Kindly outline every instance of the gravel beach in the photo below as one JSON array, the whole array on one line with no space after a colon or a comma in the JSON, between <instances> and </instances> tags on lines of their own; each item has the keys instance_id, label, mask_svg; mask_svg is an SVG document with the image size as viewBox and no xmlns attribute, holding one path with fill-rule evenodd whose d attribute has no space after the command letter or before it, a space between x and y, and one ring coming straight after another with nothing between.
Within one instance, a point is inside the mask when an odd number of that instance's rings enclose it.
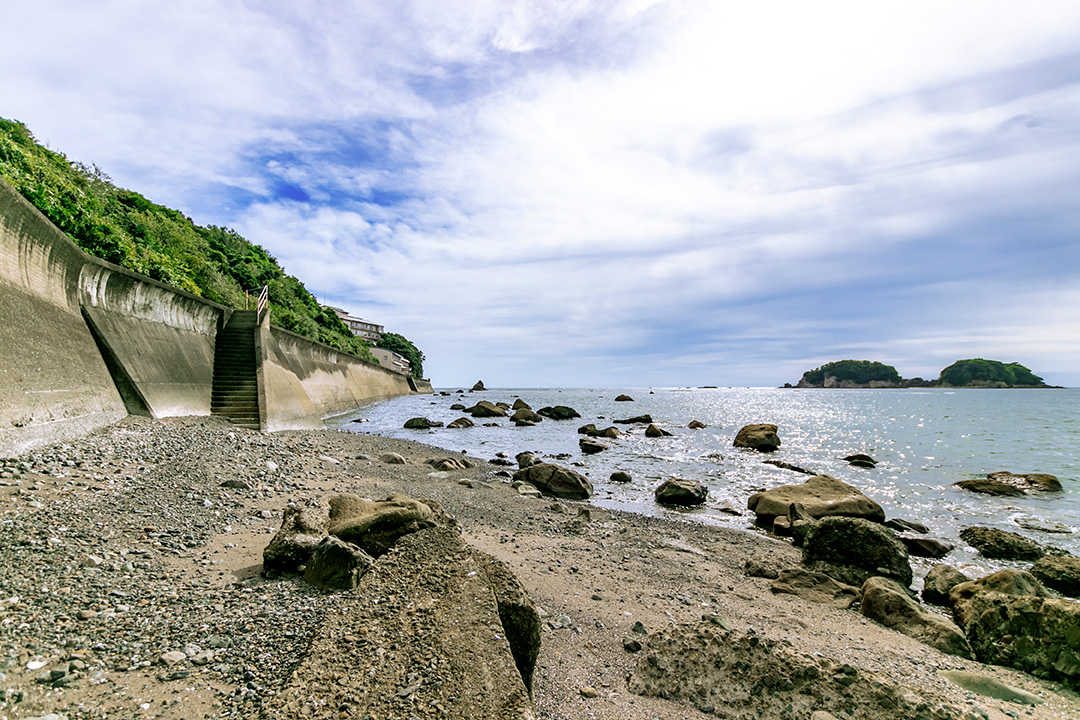
<instances>
[{"instance_id":1,"label":"gravel beach","mask_svg":"<svg viewBox=\"0 0 1080 720\"><path fill-rule=\"evenodd\" d=\"M719 717L682 702L633 694L627 684L642 656L630 641L679 625L707 620L849 666L934 703L945 703L974 718L1079 718L1080 697L1052 682L943 654L857 614L770 591L770 580L746 575L746 561L777 570L798 565L801 553L790 544L755 532L716 528L681 519L652 518L598 509L579 502L520 496L510 487L506 469L477 460L472 469L434 474L425 460L447 456L447 451L413 442L327 430L260 434L208 418L156 420L129 418L77 442L45 448L2 463L0 485L0 718L255 718L266 714L304 656L327 614L343 602L343 596L315 589L296 576L264 577L261 552L281 523L282 510L288 503L324 499L343 491L379 500L392 492L434 499L457 520L466 542L506 563L539 607L545 623L532 693L537 718L640 720ZM945 670L978 672L1039 697L1042 704L1030 706L970 693L938 675ZM390 466L377 459L388 451L400 454L407 464ZM400 717L436 717L433 711L409 707Z\"/></svg>"}]
</instances>

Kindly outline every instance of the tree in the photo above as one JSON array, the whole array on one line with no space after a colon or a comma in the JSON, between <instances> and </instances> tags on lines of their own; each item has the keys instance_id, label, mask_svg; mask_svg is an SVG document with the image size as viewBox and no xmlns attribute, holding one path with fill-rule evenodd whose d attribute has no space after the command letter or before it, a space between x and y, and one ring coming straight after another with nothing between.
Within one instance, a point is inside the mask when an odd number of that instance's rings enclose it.
<instances>
[{"instance_id":1,"label":"tree","mask_svg":"<svg viewBox=\"0 0 1080 720\"><path fill-rule=\"evenodd\" d=\"M880 382L899 385L903 380L894 367L877 362L862 360L843 360L829 363L803 374L803 385L816 386L823 386L827 377L835 377L838 382L847 382L858 385L867 385L873 382Z\"/></svg>"},{"instance_id":2,"label":"tree","mask_svg":"<svg viewBox=\"0 0 1080 720\"><path fill-rule=\"evenodd\" d=\"M422 364L425 357L408 339L401 335L394 333L382 333L376 347L378 347L395 352L407 359L410 363L412 376L416 378L423 378Z\"/></svg>"}]
</instances>

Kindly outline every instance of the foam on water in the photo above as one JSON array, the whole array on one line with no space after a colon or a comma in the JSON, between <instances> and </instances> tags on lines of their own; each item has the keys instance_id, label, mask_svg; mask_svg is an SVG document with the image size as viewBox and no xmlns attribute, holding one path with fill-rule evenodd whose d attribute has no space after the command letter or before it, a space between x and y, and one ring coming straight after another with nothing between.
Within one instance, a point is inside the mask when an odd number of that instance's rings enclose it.
<instances>
[{"instance_id":1,"label":"foam on water","mask_svg":"<svg viewBox=\"0 0 1080 720\"><path fill-rule=\"evenodd\" d=\"M771 458L834 476L854 485L884 506L888 516L921 521L930 527L932 535L958 545L946 561L978 571L1009 565L985 560L964 547L957 534L962 527L975 524L995 526L1080 554L1080 390L800 390L761 388L691 389L685 388L621 389L500 389L477 393L403 397L327 421L349 430L415 440L488 459L502 451L511 457L526 449L545 455L570 454L562 463L580 463L596 489L593 504L655 515L678 512L657 506L651 494L657 483L669 477L696 478L711 487L707 506L683 513L705 522L747 528L753 516L745 510L748 497L760 489L803 482L806 477L762 462ZM583 416L577 421L546 420L534 427L517 428L505 418L494 419L497 425L459 430L406 431L402 426L410 417L423 416L446 423L464 415L448 408L456 402L469 406L482 399L512 403L519 396L535 409L550 405L570 405ZM1016 498L989 497L957 489L951 483L999 470L1054 473L1061 480L1065 492ZM611 448L597 455L583 455L578 448L578 427L589 422L605 428L615 420L648 413L674 437L647 439L642 427L617 426L629 435L605 442ZM732 447L733 438L742 425L766 422L778 425L783 447L769 456ZM880 462L876 469L852 468L841 458L855 452L865 452ZM634 481L626 485L607 480L616 469L631 473ZM1069 532L1050 533L1020 526L1040 522ZM695 418L709 427L692 431L685 426ZM635 402L614 402L621 392L633 397ZM744 516L733 516L721 511L723 507L739 509Z\"/></svg>"}]
</instances>

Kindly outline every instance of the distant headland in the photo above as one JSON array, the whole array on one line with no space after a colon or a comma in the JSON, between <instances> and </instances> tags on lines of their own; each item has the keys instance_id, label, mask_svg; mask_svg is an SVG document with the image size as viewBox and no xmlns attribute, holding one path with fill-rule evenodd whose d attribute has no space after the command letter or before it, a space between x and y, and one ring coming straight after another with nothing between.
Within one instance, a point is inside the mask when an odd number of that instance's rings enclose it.
<instances>
[{"instance_id":1,"label":"distant headland","mask_svg":"<svg viewBox=\"0 0 1080 720\"><path fill-rule=\"evenodd\" d=\"M926 380L917 377L908 379L902 378L895 367L878 362L863 360L844 360L831 362L804 373L797 385L786 383L785 388L898 388L923 387L984 388L1045 388L1056 387L1045 384L1044 380L1019 363L1008 363L978 358L957 361L942 370L938 378L934 380Z\"/></svg>"}]
</instances>

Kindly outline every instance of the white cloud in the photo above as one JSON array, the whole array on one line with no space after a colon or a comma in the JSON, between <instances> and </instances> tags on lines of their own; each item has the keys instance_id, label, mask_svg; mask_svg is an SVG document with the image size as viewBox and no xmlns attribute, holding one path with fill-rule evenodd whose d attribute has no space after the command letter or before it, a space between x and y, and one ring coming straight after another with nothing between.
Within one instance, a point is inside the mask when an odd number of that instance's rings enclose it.
<instances>
[{"instance_id":1,"label":"white cloud","mask_svg":"<svg viewBox=\"0 0 1080 720\"><path fill-rule=\"evenodd\" d=\"M940 355L969 348L990 356L1011 337L1026 339L1036 357L1066 368L1080 341L1063 329L1075 317L1046 314L1028 331L1020 315L942 313L940 306L968 296L990 304L994 283L1007 282L1017 307L1032 311L1070 298L1045 296L1045 282L1069 286L1080 258L1064 238L1077 227L1069 191L1078 179L1070 161L1080 144L1080 87L1074 70L1080 6L1069 2L773 2L769 3L532 1L283 3L213 0L151 7L119 0L93 4L47 1L12 7L0 36L0 62L22 71L4 74L2 116L24 120L43 139L79 160L96 162L127 186L182 209L201 223L228 224L265 246L311 289L406 334L424 347L437 380L464 382L479 372L506 384L600 382L696 383L676 374L710 371L712 382L762 383L769 368L849 349L901 353L906 363L940 369ZM617 357L655 343L648 367ZM310 203L274 197L281 182L301 189ZM955 264L955 284L942 284L938 258ZM376 205L378 191L400 194L397 205ZM9 29L48 27L48 43L34 33ZM709 364L722 364L731 377L718 379ZM875 322L901 335L875 333Z\"/></svg>"}]
</instances>

